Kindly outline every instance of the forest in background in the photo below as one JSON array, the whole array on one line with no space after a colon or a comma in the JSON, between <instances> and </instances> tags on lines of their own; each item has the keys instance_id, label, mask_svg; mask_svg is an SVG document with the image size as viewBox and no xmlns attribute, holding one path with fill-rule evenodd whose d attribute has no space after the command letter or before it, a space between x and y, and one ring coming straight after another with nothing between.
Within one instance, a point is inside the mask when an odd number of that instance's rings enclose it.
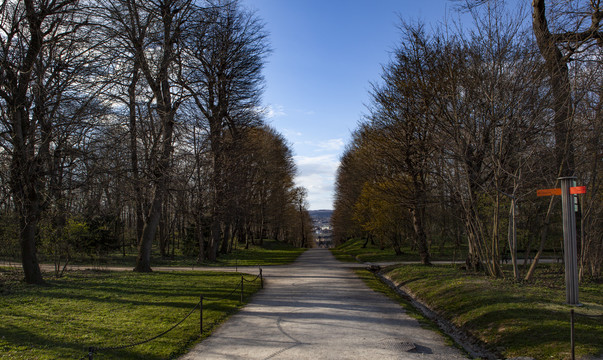
<instances>
[{"instance_id":1,"label":"forest in background","mask_svg":"<svg viewBox=\"0 0 603 360\"><path fill-rule=\"evenodd\" d=\"M283 136L265 123L261 102L264 79L261 72L270 48L263 23L255 14L243 9L238 1L140 0L3 0L0 13L0 258L21 260L27 283L44 283L39 266L40 259L55 262L57 276L73 258L93 258L116 252L137 252L135 271L151 272L151 253L158 250L162 257L174 256L174 252L202 260L215 261L220 254L270 238L301 247L306 245L311 222L307 211L306 190L294 185L295 167L290 148Z\"/></svg>"},{"instance_id":2,"label":"forest in background","mask_svg":"<svg viewBox=\"0 0 603 360\"><path fill-rule=\"evenodd\" d=\"M456 2L473 20L473 25L463 30L449 22L428 31L426 24L400 22L401 38L379 80L373 84L367 115L355 131L341 160L337 175L334 213L332 218L335 242L341 244L352 238L363 238L401 253L401 247L412 246L424 264L430 264L431 247L449 244L467 251L467 269L484 271L494 277L503 276L501 262L508 254L512 261L514 279L530 280L541 256L547 248L562 248L560 197L537 198L537 189L559 188L559 177L575 176L577 185L586 186L587 193L577 197L579 277L590 276L600 278L603 259L603 199L602 187L603 131L602 109L603 91L603 38L600 31L603 14L600 1L553 1L535 0L512 9L503 1L472 0ZM518 266L518 250L523 250L529 266L522 271Z\"/></svg>"}]
</instances>

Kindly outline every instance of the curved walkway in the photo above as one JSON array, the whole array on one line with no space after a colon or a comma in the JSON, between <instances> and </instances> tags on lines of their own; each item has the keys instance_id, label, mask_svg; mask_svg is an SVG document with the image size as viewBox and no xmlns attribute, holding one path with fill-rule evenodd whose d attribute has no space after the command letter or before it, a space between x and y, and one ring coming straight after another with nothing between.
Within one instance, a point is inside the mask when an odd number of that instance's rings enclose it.
<instances>
[{"instance_id":1,"label":"curved walkway","mask_svg":"<svg viewBox=\"0 0 603 360\"><path fill-rule=\"evenodd\" d=\"M445 345L442 337L437 333L421 328L417 321L406 315L400 306L386 297L369 289L346 265L335 260L327 249L309 249L291 266L264 268L264 275L267 279L265 289L259 292L245 308L233 316L209 337L180 360L213 359L457 359L466 358L456 349Z\"/></svg>"}]
</instances>

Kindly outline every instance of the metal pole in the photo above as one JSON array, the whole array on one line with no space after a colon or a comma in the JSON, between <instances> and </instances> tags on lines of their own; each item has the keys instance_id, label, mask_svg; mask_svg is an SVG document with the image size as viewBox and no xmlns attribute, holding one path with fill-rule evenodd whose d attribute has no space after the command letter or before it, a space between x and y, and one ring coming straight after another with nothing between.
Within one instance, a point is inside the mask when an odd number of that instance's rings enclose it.
<instances>
[{"instance_id":1,"label":"metal pole","mask_svg":"<svg viewBox=\"0 0 603 360\"><path fill-rule=\"evenodd\" d=\"M200 299L200 333L202 336L203 332L203 297L201 294Z\"/></svg>"},{"instance_id":2,"label":"metal pole","mask_svg":"<svg viewBox=\"0 0 603 360\"><path fill-rule=\"evenodd\" d=\"M571 326L570 330L571 338L571 360L575 360L575 352L574 333L574 311L572 308L570 312Z\"/></svg>"},{"instance_id":3,"label":"metal pole","mask_svg":"<svg viewBox=\"0 0 603 360\"><path fill-rule=\"evenodd\" d=\"M261 267L259 268L260 276L261 287L263 290L264 286L264 283L263 278L262 269Z\"/></svg>"},{"instance_id":4,"label":"metal pole","mask_svg":"<svg viewBox=\"0 0 603 360\"><path fill-rule=\"evenodd\" d=\"M564 240L564 254L565 270L566 292L566 300L569 305L579 305L578 286L577 253L576 234L576 223L574 207L574 195L570 194L570 188L576 177L563 177L559 179L561 183L562 197L563 226Z\"/></svg>"},{"instance_id":5,"label":"metal pole","mask_svg":"<svg viewBox=\"0 0 603 360\"><path fill-rule=\"evenodd\" d=\"M244 291L244 276L241 276L241 291L240 302L243 303Z\"/></svg>"}]
</instances>

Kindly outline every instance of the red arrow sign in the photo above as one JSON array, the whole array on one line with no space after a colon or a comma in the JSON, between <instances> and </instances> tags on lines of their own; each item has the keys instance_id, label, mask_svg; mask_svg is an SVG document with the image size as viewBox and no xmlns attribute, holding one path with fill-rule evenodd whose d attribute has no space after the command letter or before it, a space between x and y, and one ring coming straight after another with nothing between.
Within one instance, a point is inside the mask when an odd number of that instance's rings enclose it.
<instances>
[{"instance_id":1,"label":"red arrow sign","mask_svg":"<svg viewBox=\"0 0 603 360\"><path fill-rule=\"evenodd\" d=\"M551 189L545 189L537 190L537 196L539 197L544 196L548 196L561 195L561 189L559 188L555 188ZM586 193L586 186L579 186L575 187L570 187L570 194L582 194Z\"/></svg>"}]
</instances>

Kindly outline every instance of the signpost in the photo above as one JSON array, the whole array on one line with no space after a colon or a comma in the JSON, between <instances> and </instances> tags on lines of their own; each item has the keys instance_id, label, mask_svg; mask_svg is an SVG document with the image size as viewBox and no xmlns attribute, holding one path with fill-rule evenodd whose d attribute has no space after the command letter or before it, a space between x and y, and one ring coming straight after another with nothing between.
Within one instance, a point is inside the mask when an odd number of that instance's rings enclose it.
<instances>
[{"instance_id":1,"label":"signpost","mask_svg":"<svg viewBox=\"0 0 603 360\"><path fill-rule=\"evenodd\" d=\"M561 183L561 188L537 190L537 196L547 196L562 195L562 201L563 224L564 240L564 255L565 271L566 293L566 300L569 305L579 305L578 286L577 253L576 224L574 206L574 195L586 193L586 186L571 186L576 178L574 177L563 177L559 179Z\"/></svg>"}]
</instances>

